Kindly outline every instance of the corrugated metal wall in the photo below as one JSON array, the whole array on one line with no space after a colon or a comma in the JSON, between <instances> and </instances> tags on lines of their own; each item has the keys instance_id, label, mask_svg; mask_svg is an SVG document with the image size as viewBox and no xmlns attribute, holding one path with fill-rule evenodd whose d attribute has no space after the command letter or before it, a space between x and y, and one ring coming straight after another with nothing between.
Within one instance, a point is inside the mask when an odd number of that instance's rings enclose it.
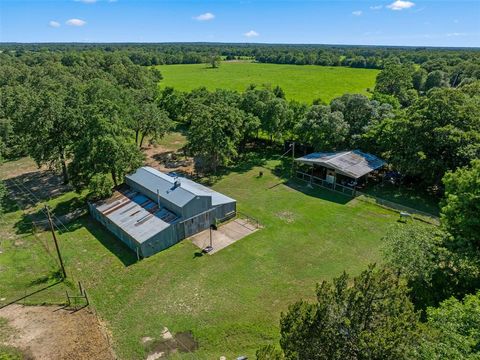
<instances>
[{"instance_id":1,"label":"corrugated metal wall","mask_svg":"<svg viewBox=\"0 0 480 360\"><path fill-rule=\"evenodd\" d=\"M229 214L236 211L236 202L216 206L215 208L201 212L197 215L180 222L172 224L168 227L161 231L151 238L140 244L134 239L96 209L94 205L89 203L90 212L95 219L101 223L111 232L135 252L139 251L139 255L143 257L148 257L173 245L184 239L209 228L211 224L214 224L216 220L222 220ZM136 190L144 191L142 188Z\"/></svg>"},{"instance_id":2,"label":"corrugated metal wall","mask_svg":"<svg viewBox=\"0 0 480 360\"><path fill-rule=\"evenodd\" d=\"M225 218L228 214L235 213L236 213L236 202L232 202L232 203L223 204L218 206L214 208L215 214L214 212L216 220L221 220Z\"/></svg>"},{"instance_id":3,"label":"corrugated metal wall","mask_svg":"<svg viewBox=\"0 0 480 360\"><path fill-rule=\"evenodd\" d=\"M148 257L169 247L179 242L181 239L177 237L175 226L169 226L151 238L144 242L141 246L141 255L144 257Z\"/></svg>"}]
</instances>

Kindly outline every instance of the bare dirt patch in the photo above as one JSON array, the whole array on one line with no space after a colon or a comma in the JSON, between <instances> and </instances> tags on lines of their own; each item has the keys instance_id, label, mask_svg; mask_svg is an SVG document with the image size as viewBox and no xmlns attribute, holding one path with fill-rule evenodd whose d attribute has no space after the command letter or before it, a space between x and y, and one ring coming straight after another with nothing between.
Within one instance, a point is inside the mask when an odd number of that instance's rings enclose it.
<instances>
[{"instance_id":1,"label":"bare dirt patch","mask_svg":"<svg viewBox=\"0 0 480 360\"><path fill-rule=\"evenodd\" d=\"M67 360L80 359L107 360L115 358L109 344L105 330L100 325L95 315L87 309L83 309L74 313L69 312L55 306L23 306L14 304L0 309L0 317L6 319L9 326L15 333L1 340L5 345L17 348L25 353L31 354L35 359L44 360Z\"/></svg>"},{"instance_id":2,"label":"bare dirt patch","mask_svg":"<svg viewBox=\"0 0 480 360\"><path fill-rule=\"evenodd\" d=\"M163 339L156 340L149 344L149 354L146 360L154 360L167 357L171 354L179 352L193 352L198 348L198 344L195 340L192 333L189 331L178 333L173 335L166 329L163 334Z\"/></svg>"},{"instance_id":3,"label":"bare dirt patch","mask_svg":"<svg viewBox=\"0 0 480 360\"><path fill-rule=\"evenodd\" d=\"M166 146L160 145L151 145L143 149L146 156L146 164L163 172L176 172L190 174L194 172L194 163L192 158L186 157L181 149L176 150Z\"/></svg>"},{"instance_id":4,"label":"bare dirt patch","mask_svg":"<svg viewBox=\"0 0 480 360\"><path fill-rule=\"evenodd\" d=\"M295 220L295 214L289 211L282 211L278 213L277 212L276 216L287 223L293 223Z\"/></svg>"}]
</instances>

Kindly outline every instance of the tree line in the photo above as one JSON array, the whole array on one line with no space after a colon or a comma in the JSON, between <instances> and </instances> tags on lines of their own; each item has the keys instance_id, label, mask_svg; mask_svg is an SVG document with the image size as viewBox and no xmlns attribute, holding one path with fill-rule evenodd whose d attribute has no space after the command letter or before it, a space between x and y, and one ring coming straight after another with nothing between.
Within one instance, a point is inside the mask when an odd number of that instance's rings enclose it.
<instances>
[{"instance_id":1,"label":"tree line","mask_svg":"<svg viewBox=\"0 0 480 360\"><path fill-rule=\"evenodd\" d=\"M0 73L0 148L3 156L8 158L30 155L39 166L44 165L61 171L65 183L71 182L77 189L90 188L107 192L114 185L123 182L123 176L143 163L143 155L140 149L146 137L151 141L155 141L166 133L172 125L167 112L156 105L157 86L162 76L157 70L136 65L125 57L105 55L94 64L66 66L60 62L50 61L40 64L26 64L20 61L2 63Z\"/></svg>"},{"instance_id":2,"label":"tree line","mask_svg":"<svg viewBox=\"0 0 480 360\"><path fill-rule=\"evenodd\" d=\"M111 178L113 183L122 182L122 176L141 162L143 156L140 150L146 139L152 143L160 138L176 123L181 123L187 131L187 151L197 159L197 168L205 174L236 161L249 144L263 138L279 143L287 139L307 145L316 150L331 151L357 148L379 155L406 178L422 186L443 190L442 179L445 173L469 164L471 160L480 157L480 85L474 68L460 66L450 75L431 65L428 73L424 68L392 61L380 72L370 97L358 94L346 94L327 103L318 98L310 105L286 99L282 88L251 85L242 93L222 89L211 92L201 88L185 93L171 88L157 89L162 74L155 68L135 64L128 55L118 51L92 51L88 48L71 56L70 52L50 51L25 52L17 56L0 54L0 151L3 157L14 157L28 154L39 164L61 169L66 183L70 181L79 188L88 187L92 180ZM109 147L116 151L104 151Z\"/></svg>"},{"instance_id":3,"label":"tree line","mask_svg":"<svg viewBox=\"0 0 480 360\"><path fill-rule=\"evenodd\" d=\"M480 63L478 49L450 48L371 46L325 45L249 44L188 43L117 44L18 44L2 44L0 48L6 56L37 58L36 62L54 55L65 64L78 61L87 54L94 58L99 54L106 52L118 54L129 57L134 64L145 66L172 64L183 64L204 63L213 54L220 56L227 60L240 59L250 59L266 63L306 65L341 66L382 69L392 61L404 64L417 64L427 71L438 70L446 72L450 68L463 64L476 67L477 71Z\"/></svg>"},{"instance_id":4,"label":"tree line","mask_svg":"<svg viewBox=\"0 0 480 360\"><path fill-rule=\"evenodd\" d=\"M251 85L242 93L222 89L210 92L203 87L188 93L179 92L171 88L162 89L159 96L159 105L167 111L171 119L185 124L187 129L188 150L204 164L204 171L214 171L220 166L226 166L234 162L245 149L246 144L260 138L266 138L273 142L281 142L288 139L307 145L317 151L348 150L358 148L378 155L383 158L408 181L417 183L419 187L443 189L442 180L445 173L467 165L473 160L480 157L480 82L467 80L456 87L443 84L429 88L415 87L416 70L409 66L401 65L390 65L378 75L375 89L371 97L358 94L347 94L332 100L328 105L320 99L309 105L286 99L281 87L268 88Z\"/></svg>"}]
</instances>

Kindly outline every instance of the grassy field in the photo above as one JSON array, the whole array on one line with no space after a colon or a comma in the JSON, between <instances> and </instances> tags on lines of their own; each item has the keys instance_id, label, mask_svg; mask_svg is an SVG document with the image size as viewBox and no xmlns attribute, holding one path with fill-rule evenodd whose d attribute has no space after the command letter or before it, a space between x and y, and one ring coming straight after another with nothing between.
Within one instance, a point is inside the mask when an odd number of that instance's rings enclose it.
<instances>
[{"instance_id":1,"label":"grassy field","mask_svg":"<svg viewBox=\"0 0 480 360\"><path fill-rule=\"evenodd\" d=\"M170 86L186 91L203 86L211 90L220 88L244 91L251 84L277 86L281 86L285 92L287 98L309 103L319 98L327 102L346 93L356 93L367 94L367 88L373 89L378 70L366 69L358 69L343 67L327 67L310 65L296 66L298 65L265 64L246 62L223 62L218 69L209 68L204 64L182 65L167 65L158 67L161 71L164 78L161 82L161 87Z\"/></svg>"},{"instance_id":2,"label":"grassy field","mask_svg":"<svg viewBox=\"0 0 480 360\"><path fill-rule=\"evenodd\" d=\"M26 303L64 302L64 290L80 279L90 294L93 305L112 333L116 352L123 359L144 359L147 351L141 341L143 337L160 338L164 325L174 332L192 331L199 344L199 349L194 355L178 353L174 358L191 359L212 359L224 355L229 358L243 354L253 357L255 350L264 344L277 343L279 335L278 324L280 313L286 310L289 304L301 298L312 299L317 282L337 276L344 270L358 274L368 263L381 261L380 251L382 234L397 221L397 214L372 204L347 198L327 191L309 189L301 182L286 182L273 171L280 161L268 159L260 166L245 166L235 170L215 183L214 188L237 199L239 210L257 218L264 225L263 229L212 256L197 256L198 250L190 241L186 240L152 257L137 262L134 254L125 248L109 233L86 215L69 225L69 231L58 235L71 282L57 285L26 300ZM12 209L0 222L2 236L7 234L9 241L1 243L0 268L0 292L7 302L29 290L54 283L54 277L47 278L56 270L55 256L48 255L41 243L52 243L46 231L33 236L22 224L22 211ZM73 193L68 193L50 201L51 207L62 206L72 200ZM256 177L260 170L264 172L263 178Z\"/></svg>"}]
</instances>

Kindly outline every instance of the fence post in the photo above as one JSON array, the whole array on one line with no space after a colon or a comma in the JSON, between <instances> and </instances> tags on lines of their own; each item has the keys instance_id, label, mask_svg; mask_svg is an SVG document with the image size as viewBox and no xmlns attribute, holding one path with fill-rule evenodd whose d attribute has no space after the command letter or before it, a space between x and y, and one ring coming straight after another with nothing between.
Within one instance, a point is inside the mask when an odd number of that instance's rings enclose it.
<instances>
[{"instance_id":1,"label":"fence post","mask_svg":"<svg viewBox=\"0 0 480 360\"><path fill-rule=\"evenodd\" d=\"M83 294L84 295L86 302L86 306L89 306L89 299L88 299L86 291L84 289Z\"/></svg>"}]
</instances>

